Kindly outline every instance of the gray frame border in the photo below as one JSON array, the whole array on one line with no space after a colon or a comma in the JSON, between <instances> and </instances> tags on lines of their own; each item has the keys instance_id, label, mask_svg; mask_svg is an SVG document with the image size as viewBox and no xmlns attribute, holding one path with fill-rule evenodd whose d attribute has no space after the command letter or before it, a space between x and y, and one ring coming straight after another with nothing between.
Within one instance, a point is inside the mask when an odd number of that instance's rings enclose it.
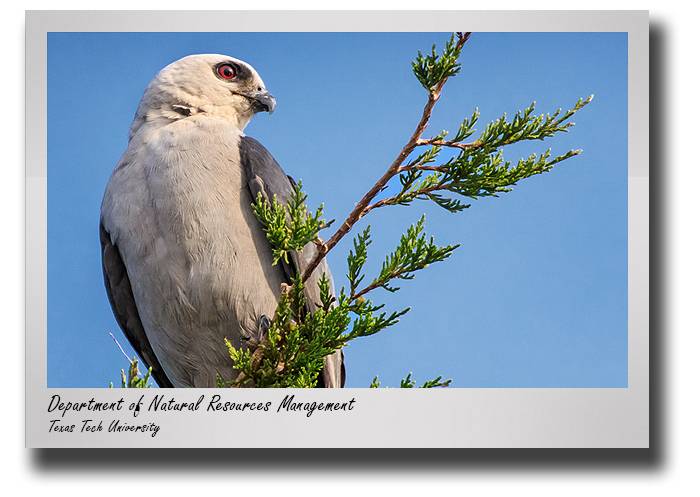
<instances>
[{"instance_id":1,"label":"gray frame border","mask_svg":"<svg viewBox=\"0 0 700 497\"><path fill-rule=\"evenodd\" d=\"M26 14L26 443L28 447L405 447L436 448L463 447L536 448L649 448L649 19L647 11L509 11L371 12L349 11L203 12L111 11L33 11ZM47 359L46 274L47 147L46 83L43 70L47 59L46 33L53 31L230 31L230 26L245 26L240 32L307 31L615 31L628 33L628 309L628 388L604 389L422 389L274 390L223 391L202 389L180 389L169 391L180 401L196 400L200 395L222 394L222 400L241 402L271 400L275 406L288 393L294 393L299 401L357 401L354 411L308 418L299 414L143 413L139 423L156 422L162 427L156 438L141 434L49 434L47 422L57 416L46 412L50 396L57 393L65 400L104 400L124 398L127 403L137 400L144 391L96 389L50 389L46 387ZM93 413L89 418L110 420L114 415ZM86 416L69 414L64 420L70 424ZM425 419L431 419L430 430L417 431Z\"/></svg>"}]
</instances>

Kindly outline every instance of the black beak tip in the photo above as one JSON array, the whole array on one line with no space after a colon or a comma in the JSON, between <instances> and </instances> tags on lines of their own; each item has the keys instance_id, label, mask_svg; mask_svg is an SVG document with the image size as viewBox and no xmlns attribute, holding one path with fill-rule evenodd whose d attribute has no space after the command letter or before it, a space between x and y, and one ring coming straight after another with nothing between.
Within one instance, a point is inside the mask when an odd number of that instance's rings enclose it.
<instances>
[{"instance_id":1,"label":"black beak tip","mask_svg":"<svg viewBox=\"0 0 700 497\"><path fill-rule=\"evenodd\" d=\"M253 100L253 109L256 113L259 112L266 112L270 113L274 112L276 105L276 101L274 97L267 92L265 92L255 96Z\"/></svg>"},{"instance_id":2,"label":"black beak tip","mask_svg":"<svg viewBox=\"0 0 700 497\"><path fill-rule=\"evenodd\" d=\"M254 101L253 102L253 109L255 113L264 112L270 112L270 108L268 104L257 100L256 100Z\"/></svg>"}]
</instances>

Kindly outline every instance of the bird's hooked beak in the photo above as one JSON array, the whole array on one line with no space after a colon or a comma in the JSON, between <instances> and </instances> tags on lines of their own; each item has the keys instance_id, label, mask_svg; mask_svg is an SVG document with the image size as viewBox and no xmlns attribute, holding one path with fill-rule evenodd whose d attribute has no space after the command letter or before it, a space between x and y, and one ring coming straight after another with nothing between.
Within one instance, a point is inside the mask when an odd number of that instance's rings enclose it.
<instances>
[{"instance_id":1,"label":"bird's hooked beak","mask_svg":"<svg viewBox=\"0 0 700 497\"><path fill-rule=\"evenodd\" d=\"M266 90L256 92L250 96L251 100L253 104L253 109L255 113L259 112L263 112L273 113L276 106L276 99Z\"/></svg>"}]
</instances>

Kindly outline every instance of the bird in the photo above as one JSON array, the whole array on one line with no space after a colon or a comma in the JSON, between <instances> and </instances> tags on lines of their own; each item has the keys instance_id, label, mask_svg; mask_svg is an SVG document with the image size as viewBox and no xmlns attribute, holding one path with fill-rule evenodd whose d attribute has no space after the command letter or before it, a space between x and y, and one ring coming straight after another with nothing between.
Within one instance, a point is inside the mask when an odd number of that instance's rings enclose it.
<instances>
[{"instance_id":1,"label":"bird","mask_svg":"<svg viewBox=\"0 0 700 497\"><path fill-rule=\"evenodd\" d=\"M217 54L199 54L183 57L160 70L145 89L131 125L126 149L117 163L106 186L100 210L100 239L103 275L109 301L117 323L160 387L216 387L218 378L228 381L236 376L224 340L228 338L234 347L245 347L248 340L265 332L273 316L284 284L289 284L292 270L303 274L316 252L312 242L291 257L289 265L273 265L272 249L251 206L258 194L286 202L296 185L261 142L244 134L245 127L257 113L274 111L277 103L252 65L230 56ZM345 369L342 350L326 357L317 386L336 389L345 385ZM318 283L324 272L332 283L331 271L324 259L304 285L310 313L320 301Z\"/></svg>"}]
</instances>

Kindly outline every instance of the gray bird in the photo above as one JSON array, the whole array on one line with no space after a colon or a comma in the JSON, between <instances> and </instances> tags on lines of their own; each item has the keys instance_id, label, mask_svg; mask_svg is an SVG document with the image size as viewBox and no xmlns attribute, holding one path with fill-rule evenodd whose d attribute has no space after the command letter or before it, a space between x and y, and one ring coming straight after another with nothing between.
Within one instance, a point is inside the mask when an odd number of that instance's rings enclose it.
<instances>
[{"instance_id":1,"label":"gray bird","mask_svg":"<svg viewBox=\"0 0 700 497\"><path fill-rule=\"evenodd\" d=\"M289 282L290 271L304 271L313 253L312 243L290 260L293 267L273 266L271 248L250 206L258 192L285 202L292 189L292 182L264 146L242 132L252 117L260 111L272 112L276 104L255 69L243 61L223 55L191 55L162 68L146 89L130 129L128 147L111 175L101 207L100 234L105 285L115 317L130 342L161 387L214 387L217 374L230 381L235 375L223 340L227 336L237 348L245 345L246 340L264 333L275 311L283 283ZM344 383L343 354L339 351L327 358L318 386L341 387ZM319 302L317 282L323 272L332 277L324 260L305 285L309 303Z\"/></svg>"}]
</instances>

